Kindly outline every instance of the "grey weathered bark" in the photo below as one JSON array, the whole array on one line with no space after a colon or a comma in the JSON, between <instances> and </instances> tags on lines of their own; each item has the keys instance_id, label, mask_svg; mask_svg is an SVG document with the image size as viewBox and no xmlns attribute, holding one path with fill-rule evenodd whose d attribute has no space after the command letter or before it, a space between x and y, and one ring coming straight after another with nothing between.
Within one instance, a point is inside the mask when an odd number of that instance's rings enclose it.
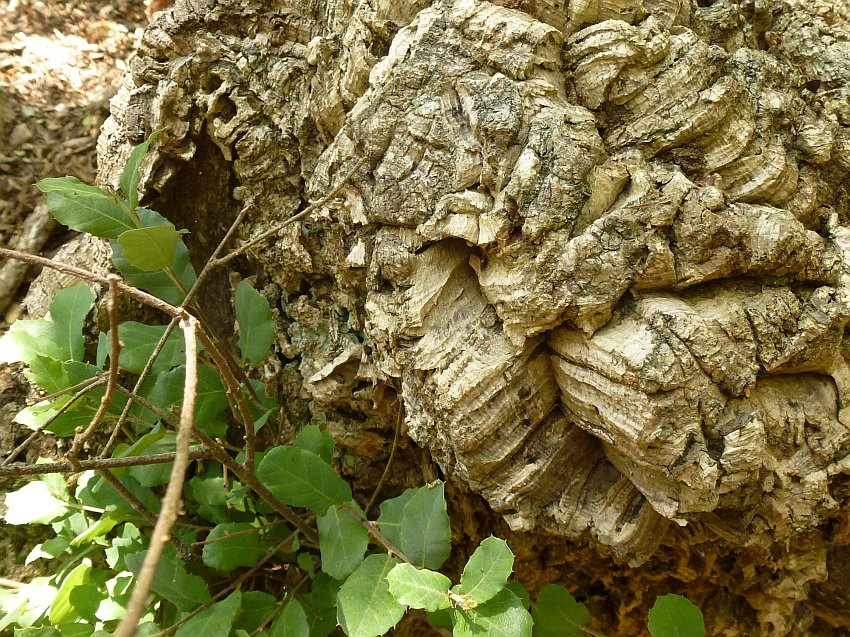
<instances>
[{"instance_id":1,"label":"grey weathered bark","mask_svg":"<svg viewBox=\"0 0 850 637\"><path fill-rule=\"evenodd\" d=\"M130 147L152 129L167 130L145 168L143 186L158 208L189 229L202 256L243 204L252 208L241 236L248 239L332 189L360 161L352 180L324 210L249 253L251 267L280 312L279 354L266 370L292 398L283 416L290 427L319 417L343 433L342 444L369 457L375 429L391 427L396 391L403 401L406 429L452 479L481 495L510 525L523 572L534 586L558 578L590 601L620 634L634 634L655 593L684 590L705 609L710 634L837 635L850 628L847 501L850 464L850 371L845 326L850 316L850 229L847 218L850 136L850 6L825 0L677 0L453 0L289 0L181 0L148 27L100 141L101 181L115 185Z\"/></svg>"}]
</instances>

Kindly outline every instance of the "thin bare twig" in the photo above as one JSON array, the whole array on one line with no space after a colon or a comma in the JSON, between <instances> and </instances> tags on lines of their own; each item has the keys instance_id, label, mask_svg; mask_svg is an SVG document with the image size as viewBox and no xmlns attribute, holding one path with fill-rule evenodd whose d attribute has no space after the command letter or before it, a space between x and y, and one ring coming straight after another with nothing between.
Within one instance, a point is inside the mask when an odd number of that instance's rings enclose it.
<instances>
[{"instance_id":1,"label":"thin bare twig","mask_svg":"<svg viewBox=\"0 0 850 637\"><path fill-rule=\"evenodd\" d=\"M155 526L157 522L157 516L146 506L122 483L118 479L109 469L103 469L98 472L126 501L144 517L145 517L152 526Z\"/></svg>"},{"instance_id":2,"label":"thin bare twig","mask_svg":"<svg viewBox=\"0 0 850 637\"><path fill-rule=\"evenodd\" d=\"M100 377L93 379L75 394L64 404L60 406L56 413L29 435L23 442L10 452L0 465L0 467L7 466L20 453L24 450L48 427L52 424L79 399L94 388L107 382L105 377Z\"/></svg>"},{"instance_id":3,"label":"thin bare twig","mask_svg":"<svg viewBox=\"0 0 850 637\"><path fill-rule=\"evenodd\" d=\"M123 394L144 408L150 411L160 418L164 423L168 425L173 429L177 428L172 419L172 415L161 408L151 403L134 392L119 385L116 390Z\"/></svg>"},{"instance_id":4,"label":"thin bare twig","mask_svg":"<svg viewBox=\"0 0 850 637\"><path fill-rule=\"evenodd\" d=\"M283 520L276 520L276 521L259 526L246 529L241 531L231 532L225 535L211 539L195 542L191 545L194 547L199 547L213 544L228 540L234 537L249 535L253 535L267 529L272 528L280 524L283 524Z\"/></svg>"},{"instance_id":5,"label":"thin bare twig","mask_svg":"<svg viewBox=\"0 0 850 637\"><path fill-rule=\"evenodd\" d=\"M212 270L211 264L237 231L248 210L248 206L244 206L240 211L225 235L216 247L207 263L186 295L180 306L185 308L189 305ZM174 317L158 342L136 382L132 392L137 395L149 375L154 363L164 347L167 340L177 325L179 318ZM114 448L118 441L118 436L131 408L131 403L127 403L123 410L100 457L107 457Z\"/></svg>"},{"instance_id":6,"label":"thin bare twig","mask_svg":"<svg viewBox=\"0 0 850 637\"><path fill-rule=\"evenodd\" d=\"M251 637L254 637L263 631L265 627L275 620L277 616L286 604L294 598L300 589L310 578L309 574L304 573L293 586L288 589L285 596L278 602L274 611L251 633Z\"/></svg>"},{"instance_id":7,"label":"thin bare twig","mask_svg":"<svg viewBox=\"0 0 850 637\"><path fill-rule=\"evenodd\" d=\"M308 206L302 211L290 217L242 244L225 256L210 262L211 268L220 267L266 239L276 235L280 230L293 223L301 220L313 213L316 209L320 208L331 199L334 198L366 161L365 156L357 161L350 171L327 194Z\"/></svg>"},{"instance_id":8,"label":"thin bare twig","mask_svg":"<svg viewBox=\"0 0 850 637\"><path fill-rule=\"evenodd\" d=\"M122 483L110 470L102 470L98 472L133 508L146 518L151 525L155 527L158 521L158 517ZM169 536L168 540L170 541L177 551L182 560L187 560L191 558L191 551L185 544L175 537Z\"/></svg>"},{"instance_id":9,"label":"thin bare twig","mask_svg":"<svg viewBox=\"0 0 850 637\"><path fill-rule=\"evenodd\" d=\"M147 552L130 599L125 616L121 621L115 633L115 637L133 637L137 630L139 621L146 606L147 597L152 585L162 555L164 544L168 539L178 516L185 475L189 462L189 446L191 442L198 379L197 370L197 319L188 315L179 323L184 335L186 358L186 372L183 401L176 441L176 455L158 519L153 531Z\"/></svg>"},{"instance_id":10,"label":"thin bare twig","mask_svg":"<svg viewBox=\"0 0 850 637\"><path fill-rule=\"evenodd\" d=\"M245 466L248 471L253 473L254 464L255 434L253 419L249 406L239 383L232 371L224 355L211 337L202 331L200 335L203 345L214 361L224 384L227 393L233 397L237 404L239 413L234 415L242 422L245 432L246 451Z\"/></svg>"},{"instance_id":11,"label":"thin bare twig","mask_svg":"<svg viewBox=\"0 0 850 637\"><path fill-rule=\"evenodd\" d=\"M205 263L195 282L188 291L181 305L188 308L204 283L214 270L219 255L235 235L253 204L246 203L231 224L227 231ZM241 376L241 380L245 383L245 387L252 399L258 400L241 366L235 363L225 347L219 347L234 375ZM203 325L208 323L203 316L202 309L194 303L195 310Z\"/></svg>"},{"instance_id":12,"label":"thin bare twig","mask_svg":"<svg viewBox=\"0 0 850 637\"><path fill-rule=\"evenodd\" d=\"M119 357L121 346L118 331L118 316L117 305L119 293L118 286L121 278L111 273L108 277L107 307L109 316L111 332L111 342L110 361L106 388L97 411L86 429L75 436L71 448L67 454L70 461L75 463L81 447L94 433L109 408L118 381L119 367Z\"/></svg>"},{"instance_id":13,"label":"thin bare twig","mask_svg":"<svg viewBox=\"0 0 850 637\"><path fill-rule=\"evenodd\" d=\"M161 453L148 455L86 460L78 460L76 464L69 462L56 462L40 464L27 463L16 463L0 467L0 478L53 473L61 473L66 474L89 470L98 470L157 464L166 464L174 461L175 453ZM211 451L203 447L189 451L189 460L207 459L212 457Z\"/></svg>"},{"instance_id":14,"label":"thin bare twig","mask_svg":"<svg viewBox=\"0 0 850 637\"><path fill-rule=\"evenodd\" d=\"M106 382L106 372L100 372L92 377L68 387L40 397L28 401L29 404L37 404L45 401L49 401L64 395L87 387L100 381L101 384Z\"/></svg>"},{"instance_id":15,"label":"thin bare twig","mask_svg":"<svg viewBox=\"0 0 850 637\"><path fill-rule=\"evenodd\" d=\"M390 454L381 476L365 509L367 516L373 507L378 497L389 472L391 466L397 449L404 412L400 405L399 407L399 414L394 431Z\"/></svg>"},{"instance_id":16,"label":"thin bare twig","mask_svg":"<svg viewBox=\"0 0 850 637\"><path fill-rule=\"evenodd\" d=\"M16 259L56 270L83 280L109 286L109 277L96 274L85 269L54 261L50 259L5 248L0 248L0 256ZM155 296L120 281L118 288L122 293L159 310L171 316L183 317L187 312L164 301Z\"/></svg>"},{"instance_id":17,"label":"thin bare twig","mask_svg":"<svg viewBox=\"0 0 850 637\"><path fill-rule=\"evenodd\" d=\"M390 542L380 531L374 524L362 515L353 507L346 503L341 506L353 515L357 520L363 524L371 536L391 554L408 563L412 563L403 551Z\"/></svg>"},{"instance_id":18,"label":"thin bare twig","mask_svg":"<svg viewBox=\"0 0 850 637\"><path fill-rule=\"evenodd\" d=\"M233 238L242 222L246 216L251 205L247 203L240 211L224 236L218 244L202 269L183 301L184 306L188 305L194 298L203 284L215 268L218 261L218 256L227 244Z\"/></svg>"}]
</instances>

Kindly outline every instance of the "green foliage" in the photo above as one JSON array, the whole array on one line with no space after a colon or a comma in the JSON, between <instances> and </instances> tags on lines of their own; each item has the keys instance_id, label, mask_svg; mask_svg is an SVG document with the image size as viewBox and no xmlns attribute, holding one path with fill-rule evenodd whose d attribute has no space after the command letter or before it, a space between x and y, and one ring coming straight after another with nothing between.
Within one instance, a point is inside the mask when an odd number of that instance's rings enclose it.
<instances>
[{"instance_id":1,"label":"green foliage","mask_svg":"<svg viewBox=\"0 0 850 637\"><path fill-rule=\"evenodd\" d=\"M71 287L57 292L50 306L50 310L55 336L54 342L62 348L68 360L83 361L84 353L84 341L82 333L85 317L89 312L94 300L94 296L90 289L84 284L78 284Z\"/></svg>"},{"instance_id":2,"label":"green foliage","mask_svg":"<svg viewBox=\"0 0 850 637\"><path fill-rule=\"evenodd\" d=\"M418 569L410 563L402 563L394 567L387 576L390 591L397 601L412 608L423 609L432 612L451 607L452 602L449 596L451 581L445 576L439 573L425 569Z\"/></svg>"},{"instance_id":3,"label":"green foliage","mask_svg":"<svg viewBox=\"0 0 850 637\"><path fill-rule=\"evenodd\" d=\"M272 449L267 453L257 469L257 475L273 494L286 504L299 507L305 507L322 516L332 506L350 501L352 497L350 486L320 457L308 450L290 446L280 446Z\"/></svg>"},{"instance_id":4,"label":"green foliage","mask_svg":"<svg viewBox=\"0 0 850 637\"><path fill-rule=\"evenodd\" d=\"M704 637L705 631L702 611L683 596L669 594L659 597L649 612L648 630L653 637Z\"/></svg>"},{"instance_id":5,"label":"green foliage","mask_svg":"<svg viewBox=\"0 0 850 637\"><path fill-rule=\"evenodd\" d=\"M158 130L151 133L146 140L134 148L131 152L120 179L119 186L122 192L127 199L129 207L134 210L138 205L138 186L140 178L140 173L139 168L151 144L162 132L162 130Z\"/></svg>"},{"instance_id":6,"label":"green foliage","mask_svg":"<svg viewBox=\"0 0 850 637\"><path fill-rule=\"evenodd\" d=\"M50 306L50 319L23 320L15 322L0 340L0 360L7 362L23 362L30 366L39 364L39 358L63 363L69 361L82 361L84 344L82 330L85 317L90 310L93 302L93 294L87 286L81 283L57 293ZM49 374L32 382L43 380L49 382Z\"/></svg>"},{"instance_id":7,"label":"green foliage","mask_svg":"<svg viewBox=\"0 0 850 637\"><path fill-rule=\"evenodd\" d=\"M451 553L451 528L442 482L412 488L381 503L378 520L369 520L358 503L366 502L335 469L333 436L313 425L300 428L292 444L256 450L256 468L249 461L249 436L234 450L237 426L258 430L280 410L261 381L219 373L220 359L202 350L198 367L194 428L210 437L221 453L192 465L183 484L183 512L163 549L137 634L146 637L168 630L177 637L327 637L339 627L350 637L371 637L387 633L410 608L427 611L430 622L460 637L547 637L580 635L591 618L587 608L560 586L544 586L532 608L522 584L509 581L515 557L503 539L486 538L469 559L457 584L439 571ZM56 293L47 318L16 322L0 340L0 361L24 363L28 380L52 396L19 412L16 421L62 438L88 427L107 393L102 384L108 370L116 365L122 388L139 386L130 406L125 392L112 391L100 426L122 435L107 457L139 461L137 466L110 468L112 481L90 471L82 472L71 492L59 474L46 474L5 496L6 523L50 525L56 535L33 548L26 560L56 559L53 576L36 579L13 592L0 589L0 631L14 631L15 637L108 637L124 617L136 578L150 549L152 518L162 514L161 496L172 477L171 462L152 462L148 456L176 451L174 424L180 411L187 374L185 343L178 329L172 333L151 361L167 326L123 320L117 327L121 350L114 362L110 332L88 341L83 327L95 300L89 287L79 284ZM120 181L120 196L68 177L38 182L56 219L70 228L111 240L114 264L126 282L171 304L181 304L197 279L180 231L158 213L138 205L139 168L157 132L132 151ZM276 327L268 300L243 280L234 296L240 362L256 367L270 354ZM649 629L654 637L703 635L702 614L684 598L664 595L650 613ZM277 511L290 507L284 523Z\"/></svg>"},{"instance_id":8,"label":"green foliage","mask_svg":"<svg viewBox=\"0 0 850 637\"><path fill-rule=\"evenodd\" d=\"M228 637L231 632L231 626L241 606L242 598L242 593L237 590L221 601L213 603L209 607L190 619L177 630L175 637Z\"/></svg>"},{"instance_id":9,"label":"green foliage","mask_svg":"<svg viewBox=\"0 0 850 637\"><path fill-rule=\"evenodd\" d=\"M583 633L580 627L591 620L591 615L586 606L576 601L574 597L561 586L549 584L543 587L540 592L532 614L534 621L534 637L580 637Z\"/></svg>"},{"instance_id":10,"label":"green foliage","mask_svg":"<svg viewBox=\"0 0 850 637\"><path fill-rule=\"evenodd\" d=\"M513 568L514 556L505 541L491 536L483 541L470 558L461 575L460 584L453 588L453 593L460 598L459 604L463 607L472 608L491 599L504 589Z\"/></svg>"},{"instance_id":11,"label":"green foliage","mask_svg":"<svg viewBox=\"0 0 850 637\"><path fill-rule=\"evenodd\" d=\"M381 532L391 543L401 546L401 525L406 505L416 493L416 489L412 488L406 490L399 496L382 502L380 506L380 514L377 521Z\"/></svg>"},{"instance_id":12,"label":"green foliage","mask_svg":"<svg viewBox=\"0 0 850 637\"><path fill-rule=\"evenodd\" d=\"M119 356L119 363L122 369L136 374L141 373L160 339L166 331L166 325L149 325L132 321L126 321L119 326L118 333L122 346ZM159 355L153 364L151 371L155 374L167 371L181 364L185 357L185 349L184 342L179 332L175 330L169 336ZM109 334L100 342L104 353L108 352Z\"/></svg>"},{"instance_id":13,"label":"green foliage","mask_svg":"<svg viewBox=\"0 0 850 637\"><path fill-rule=\"evenodd\" d=\"M328 508L326 513L317 517L317 523L321 554L321 567L324 572L336 579L343 579L352 573L357 566L363 561L368 544L368 531L354 516L349 509L337 505Z\"/></svg>"},{"instance_id":14,"label":"green foliage","mask_svg":"<svg viewBox=\"0 0 850 637\"><path fill-rule=\"evenodd\" d=\"M46 524L66 514L68 509L66 502L54 496L44 481L30 482L18 490L5 494L5 500L6 512L4 516L5 523L17 525L37 523L38 524Z\"/></svg>"},{"instance_id":15,"label":"green foliage","mask_svg":"<svg viewBox=\"0 0 850 637\"><path fill-rule=\"evenodd\" d=\"M131 216L129 205L117 197L94 186L86 185L75 177L45 178L37 184L38 189L47 194L48 209L58 221L73 230L89 233L97 236L116 240L121 233L138 227Z\"/></svg>"},{"instance_id":16,"label":"green foliage","mask_svg":"<svg viewBox=\"0 0 850 637\"><path fill-rule=\"evenodd\" d=\"M333 436L314 425L308 425L301 428L296 436L295 446L312 452L324 460L325 462L330 463L334 452L334 443Z\"/></svg>"},{"instance_id":17,"label":"green foliage","mask_svg":"<svg viewBox=\"0 0 850 637\"><path fill-rule=\"evenodd\" d=\"M241 281L237 287L235 295L235 310L240 333L238 343L243 360L253 365L257 365L264 360L270 349L274 339L275 325L268 302L263 295L258 292L245 281Z\"/></svg>"},{"instance_id":18,"label":"green foliage","mask_svg":"<svg viewBox=\"0 0 850 637\"><path fill-rule=\"evenodd\" d=\"M182 561L177 557L175 549L170 545L166 545L163 556L161 560L153 583L152 590L182 611L190 611L202 604L209 604L211 600L210 592L203 578L187 573L186 568ZM146 551L124 555L124 562L128 570L137 576L140 570Z\"/></svg>"},{"instance_id":19,"label":"green foliage","mask_svg":"<svg viewBox=\"0 0 850 637\"><path fill-rule=\"evenodd\" d=\"M131 266L143 272L155 272L170 266L174 260L177 246L181 239L181 235L188 231L177 231L172 224L160 226L143 227L127 231L118 236L117 240L123 250L123 255Z\"/></svg>"},{"instance_id":20,"label":"green foliage","mask_svg":"<svg viewBox=\"0 0 850 637\"><path fill-rule=\"evenodd\" d=\"M180 239L174 249L174 256L170 267L159 271L147 272L133 265L124 253L124 249L118 240L110 241L113 254L113 263L128 283L148 292L165 301L175 305L181 303L188 289L193 285L197 278L184 242ZM139 207L137 211L141 227L172 226L169 222L157 212Z\"/></svg>"},{"instance_id":21,"label":"green foliage","mask_svg":"<svg viewBox=\"0 0 850 637\"><path fill-rule=\"evenodd\" d=\"M239 567L251 567L272 548L273 543L261 537L258 529L249 523L222 523L213 528L208 535L203 549L202 556L204 564L213 568L225 571L231 571Z\"/></svg>"},{"instance_id":22,"label":"green foliage","mask_svg":"<svg viewBox=\"0 0 850 637\"><path fill-rule=\"evenodd\" d=\"M277 606L277 600L273 595L260 591L248 591L242 594L242 601L239 613L234 622L233 628L237 630L246 630L249 634L253 632L263 625L266 620L270 619Z\"/></svg>"},{"instance_id":23,"label":"green foliage","mask_svg":"<svg viewBox=\"0 0 850 637\"><path fill-rule=\"evenodd\" d=\"M471 637L484 634L493 637L531 637L533 621L531 615L524 607L520 599L506 588L502 588L500 592L483 604L472 610L466 611L462 609L455 610L454 636L459 637Z\"/></svg>"},{"instance_id":24,"label":"green foliage","mask_svg":"<svg viewBox=\"0 0 850 637\"><path fill-rule=\"evenodd\" d=\"M269 637L309 637L311 631L307 621L307 617L302 605L298 600L290 600L285 606L278 618L272 626L269 632Z\"/></svg>"},{"instance_id":25,"label":"green foliage","mask_svg":"<svg viewBox=\"0 0 850 637\"><path fill-rule=\"evenodd\" d=\"M448 517L444 495L444 485L440 483L418 489L404 506L400 527L400 546L415 566L434 569L439 568L449 556L451 550L450 539L450 522Z\"/></svg>"},{"instance_id":26,"label":"green foliage","mask_svg":"<svg viewBox=\"0 0 850 637\"><path fill-rule=\"evenodd\" d=\"M52 602L50 608L48 617L51 624L61 624L67 619L74 619L81 616L75 605L71 601L71 594L76 591L79 587L86 585L90 573L92 569L90 565L85 563L77 566L67 575Z\"/></svg>"},{"instance_id":27,"label":"green foliage","mask_svg":"<svg viewBox=\"0 0 850 637\"><path fill-rule=\"evenodd\" d=\"M337 596L338 620L340 625L349 637L373 637L384 634L404 616L405 607L395 599L390 592L386 576L395 565L399 563L397 559L387 554L369 555L351 575L342 586Z\"/></svg>"}]
</instances>

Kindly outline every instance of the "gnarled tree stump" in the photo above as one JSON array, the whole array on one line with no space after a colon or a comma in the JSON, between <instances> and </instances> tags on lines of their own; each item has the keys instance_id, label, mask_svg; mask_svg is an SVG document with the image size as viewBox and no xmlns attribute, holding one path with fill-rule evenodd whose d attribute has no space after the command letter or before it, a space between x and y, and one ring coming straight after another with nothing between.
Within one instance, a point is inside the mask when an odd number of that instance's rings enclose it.
<instances>
[{"instance_id":1,"label":"gnarled tree stump","mask_svg":"<svg viewBox=\"0 0 850 637\"><path fill-rule=\"evenodd\" d=\"M250 252L251 262L280 309L280 384L300 387L313 413L381 422L395 388L402 398L408 435L430 452L444 472L480 495L517 531L544 532L616 557L588 571L588 553L561 551L558 559L607 585L627 573L638 591L611 591L624 634L635 634L629 609L645 607L666 577L692 583L691 597L703 605L713 634L839 635L850 626L846 501L850 453L850 376L844 332L850 313L850 229L847 216L850 153L850 10L846 2L773 0L698 2L687 0L362 1L180 0L148 28L101 139L101 180L116 185L127 152L152 129L166 129L144 170L143 185L158 208L191 230L200 255L210 247L243 204L251 208L243 239L256 235L352 177L325 209Z\"/></svg>"}]
</instances>

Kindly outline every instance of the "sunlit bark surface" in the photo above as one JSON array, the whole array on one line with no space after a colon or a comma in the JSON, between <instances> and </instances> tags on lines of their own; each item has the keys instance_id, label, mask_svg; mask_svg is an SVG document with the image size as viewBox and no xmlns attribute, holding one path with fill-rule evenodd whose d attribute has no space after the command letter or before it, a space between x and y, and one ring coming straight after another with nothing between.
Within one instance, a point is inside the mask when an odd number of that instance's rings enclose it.
<instances>
[{"instance_id":1,"label":"sunlit bark surface","mask_svg":"<svg viewBox=\"0 0 850 637\"><path fill-rule=\"evenodd\" d=\"M344 431L349 448L368 447L375 432L358 441L353 421L380 422L397 392L403 402L408 435L430 452L445 473L482 496L517 531L543 532L613 555L629 577L699 582L691 590L703 606L714 634L837 635L850 626L846 501L850 451L850 376L844 332L850 313L850 233L847 216L850 151L850 12L846 2L787 0L693 2L689 0L363 1L180 0L149 26L101 140L101 181L115 184L128 150L153 128L167 131L145 170L143 185L162 209L192 231L198 250L208 249L241 205L252 206L241 234L246 240L331 190L354 169L352 179L322 211L250 253L259 284L280 308L279 357L265 371L309 405L310 413L285 412L289 424L320 416ZM647 600L622 596L621 620Z\"/></svg>"}]
</instances>

